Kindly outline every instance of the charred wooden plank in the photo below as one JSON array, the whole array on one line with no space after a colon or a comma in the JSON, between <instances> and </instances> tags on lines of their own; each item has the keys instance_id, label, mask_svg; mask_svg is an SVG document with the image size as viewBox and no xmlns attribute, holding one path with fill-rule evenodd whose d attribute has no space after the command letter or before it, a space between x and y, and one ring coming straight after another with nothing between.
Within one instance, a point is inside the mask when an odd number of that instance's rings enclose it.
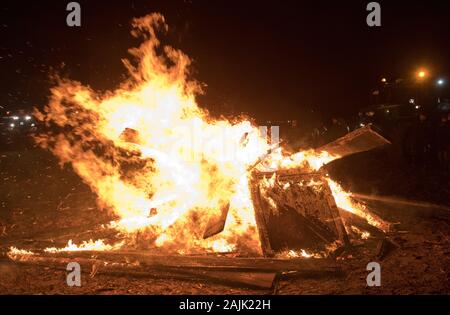
<instances>
[{"instance_id":1,"label":"charred wooden plank","mask_svg":"<svg viewBox=\"0 0 450 315\"><path fill-rule=\"evenodd\" d=\"M368 125L364 127L355 130L340 138L315 150L319 152L325 151L337 158L342 158L356 153L368 151L373 149L390 143L390 141L386 139L375 131L371 125Z\"/></svg>"},{"instance_id":2,"label":"charred wooden plank","mask_svg":"<svg viewBox=\"0 0 450 315\"><path fill-rule=\"evenodd\" d=\"M203 239L206 239L222 232L225 226L226 220L229 210L230 206L230 202L227 202L221 206L219 210L219 214L217 215L212 215L209 220L203 235Z\"/></svg>"},{"instance_id":3,"label":"charred wooden plank","mask_svg":"<svg viewBox=\"0 0 450 315\"><path fill-rule=\"evenodd\" d=\"M273 257L274 255L270 242L268 228L268 221L265 215L268 212L261 198L261 194L259 185L256 178L252 176L252 180L250 184L251 197L254 209L254 213L262 251L263 255L267 257Z\"/></svg>"},{"instance_id":4,"label":"charred wooden plank","mask_svg":"<svg viewBox=\"0 0 450 315\"><path fill-rule=\"evenodd\" d=\"M75 252L69 252L49 253L45 252L34 255L16 255L21 260L25 260L29 257L57 258L74 259L94 259L104 261L111 263L124 263L163 269L172 268L209 270L266 272L271 271L328 271L339 270L340 266L333 260L326 258L299 258L285 259L263 258L251 258L208 256L174 255L157 255L142 251L113 251L109 252L95 251L79 251Z\"/></svg>"},{"instance_id":5,"label":"charred wooden plank","mask_svg":"<svg viewBox=\"0 0 450 315\"><path fill-rule=\"evenodd\" d=\"M346 223L346 225L350 227L354 226L360 230L369 232L372 236L384 238L386 234L385 233L384 231L374 226L369 224L366 220L348 211L341 209L339 209L342 218Z\"/></svg>"},{"instance_id":6,"label":"charred wooden plank","mask_svg":"<svg viewBox=\"0 0 450 315\"><path fill-rule=\"evenodd\" d=\"M30 255L24 255L15 261L21 264L39 266L60 270L66 270L67 264L74 261L80 264L81 270L85 272L89 272L91 277L100 274L137 277L144 277L160 279L171 279L195 281L205 281L233 286L244 287L258 289L270 289L272 286L277 274L276 272L241 271L207 270L186 268L162 267L150 267L146 265L141 265L125 263L110 262L98 259L80 258L54 257Z\"/></svg>"},{"instance_id":7,"label":"charred wooden plank","mask_svg":"<svg viewBox=\"0 0 450 315\"><path fill-rule=\"evenodd\" d=\"M12 257L13 261L20 264L41 266L47 268L66 270L68 262L79 262L82 272L88 272L91 277L102 274L123 276L156 278L161 279L175 279L191 281L205 281L227 285L260 289L270 289L279 273L293 272L297 277L313 277L342 275L342 269L334 262L328 259L279 259L257 258L236 258L172 255L162 256L137 251L129 252L86 252L43 253L31 255L16 254Z\"/></svg>"}]
</instances>

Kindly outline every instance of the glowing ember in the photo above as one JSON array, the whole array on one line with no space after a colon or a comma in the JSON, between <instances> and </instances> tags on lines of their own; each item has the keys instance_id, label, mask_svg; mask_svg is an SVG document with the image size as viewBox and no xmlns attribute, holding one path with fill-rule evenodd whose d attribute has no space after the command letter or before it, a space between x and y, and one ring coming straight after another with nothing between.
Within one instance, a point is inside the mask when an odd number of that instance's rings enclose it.
<instances>
[{"instance_id":1,"label":"glowing ember","mask_svg":"<svg viewBox=\"0 0 450 315\"><path fill-rule=\"evenodd\" d=\"M80 245L79 246L73 243L72 240L69 240L67 246L63 248L59 248L59 249L54 247L50 248L47 248L43 251L51 253L63 252L76 251L107 251L116 250L120 248L123 244L123 242L112 245L105 244L102 240L95 240L97 241L90 240L87 242L85 241Z\"/></svg>"},{"instance_id":2,"label":"glowing ember","mask_svg":"<svg viewBox=\"0 0 450 315\"><path fill-rule=\"evenodd\" d=\"M370 233L366 231L362 231L356 227L355 226L351 226L351 229L352 231L360 236L360 238L364 240L369 238L370 237Z\"/></svg>"},{"instance_id":3,"label":"glowing ember","mask_svg":"<svg viewBox=\"0 0 450 315\"><path fill-rule=\"evenodd\" d=\"M295 250L290 250L283 252L280 253L276 256L279 258L320 258L323 256L317 253L310 253L303 249L301 249L297 251Z\"/></svg>"},{"instance_id":4,"label":"glowing ember","mask_svg":"<svg viewBox=\"0 0 450 315\"><path fill-rule=\"evenodd\" d=\"M18 256L29 256L34 255L34 253L30 251L19 249L15 247L10 247L9 252L8 250L7 256L11 259L16 260L14 259Z\"/></svg>"}]
</instances>

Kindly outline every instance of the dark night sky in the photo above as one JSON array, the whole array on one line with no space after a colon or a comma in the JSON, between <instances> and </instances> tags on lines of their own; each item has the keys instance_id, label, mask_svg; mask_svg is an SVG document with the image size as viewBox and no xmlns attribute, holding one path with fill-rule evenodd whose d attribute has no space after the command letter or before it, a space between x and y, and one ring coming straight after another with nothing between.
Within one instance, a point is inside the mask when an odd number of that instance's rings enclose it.
<instances>
[{"instance_id":1,"label":"dark night sky","mask_svg":"<svg viewBox=\"0 0 450 315\"><path fill-rule=\"evenodd\" d=\"M132 17L142 16L155 11L165 15L170 31L162 42L179 48L194 59L193 67L195 78L207 84L206 95L200 99L201 104L217 112L219 103L231 103L237 111L244 111L257 118L272 119L300 118L312 110L325 116L332 113L347 115L368 104L369 90L384 76L392 79L411 76L420 65L426 67L434 74L450 75L450 6L448 1L379 1L382 9L382 27L373 29L366 25L366 5L371 1L195 1L170 1L138 0L106 1L101 0L79 1L82 8L82 28L70 28L65 25L67 0L42 1L8 0L0 3L0 65L1 69L0 104L6 108L17 107L24 108L44 105L48 94L50 69L54 69L67 76L99 89L112 89L125 73L120 59L128 56L127 49L139 43L129 35L129 23Z\"/></svg>"}]
</instances>

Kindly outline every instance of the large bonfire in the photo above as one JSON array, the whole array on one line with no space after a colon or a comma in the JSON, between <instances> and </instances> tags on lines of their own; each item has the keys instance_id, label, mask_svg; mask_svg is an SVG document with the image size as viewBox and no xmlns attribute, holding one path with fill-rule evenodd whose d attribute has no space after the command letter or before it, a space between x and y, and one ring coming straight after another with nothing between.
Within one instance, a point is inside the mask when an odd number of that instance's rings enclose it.
<instances>
[{"instance_id":1,"label":"large bonfire","mask_svg":"<svg viewBox=\"0 0 450 315\"><path fill-rule=\"evenodd\" d=\"M169 29L161 14L153 14L132 20L132 36L144 38L141 46L128 50L133 58L122 60L130 76L113 91L99 92L72 80L58 78L58 83L51 91L50 103L41 111L36 111L36 116L53 130L36 138L39 144L53 152L62 164L70 163L75 171L97 196L100 208L111 210L116 219L107 226L124 236L123 243L107 245L100 241L84 243L80 246L70 243L66 250L89 249L113 249L123 246L137 234L144 238L149 248L160 248L183 253L206 251L222 252L237 250L260 252L260 246L249 188L249 170L265 156L264 168L279 169L299 167L316 170L335 158L324 152L309 151L288 154L281 148L274 149L260 129L247 118L214 119L196 103L196 97L202 92L201 85L189 76L190 59L181 51L160 43L156 33ZM209 218L229 202L229 211L224 231L204 240L202 234ZM370 220L370 215L361 207L354 204L338 184L328 179L338 206Z\"/></svg>"}]
</instances>

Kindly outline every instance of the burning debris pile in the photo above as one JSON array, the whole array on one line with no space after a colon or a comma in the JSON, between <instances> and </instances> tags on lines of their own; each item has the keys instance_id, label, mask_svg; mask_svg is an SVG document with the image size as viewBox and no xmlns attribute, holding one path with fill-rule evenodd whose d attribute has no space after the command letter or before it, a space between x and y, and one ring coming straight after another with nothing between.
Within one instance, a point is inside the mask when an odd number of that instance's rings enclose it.
<instances>
[{"instance_id":1,"label":"burning debris pile","mask_svg":"<svg viewBox=\"0 0 450 315\"><path fill-rule=\"evenodd\" d=\"M214 119L196 103L196 96L202 92L202 85L189 77L190 59L182 52L171 47L161 45L156 32L169 29L162 15L153 14L133 20L132 36L144 38L139 48L130 49L133 60L123 60L130 77L113 91L98 92L80 83L65 79L58 79L58 85L51 90L50 103L41 111L36 111L36 117L48 126L49 132L36 137L38 143L55 154L62 164L69 164L98 197L99 208L110 210L116 219L106 227L120 233L122 240L119 244L107 244L102 241L85 242L81 247L71 243L64 249L50 248L46 252L52 253L85 250L108 251L127 248L158 250L175 253L234 252L272 256L288 252L287 257L308 257L315 253L325 253L349 242L349 236L367 237L371 230L382 231L387 229L387 224L359 204L353 202L350 195L322 171L322 166L338 158L384 145L387 141L367 127L357 131L322 148L291 154L267 140L265 135L248 118Z\"/></svg>"},{"instance_id":2,"label":"burning debris pile","mask_svg":"<svg viewBox=\"0 0 450 315\"><path fill-rule=\"evenodd\" d=\"M277 169L273 171L258 171L252 174L250 184L253 202L261 243L262 250L265 256L272 256L288 249L288 254L292 256L292 252L301 253L303 257L308 257L306 250L320 256L326 256L338 247L349 245L349 235L358 238L367 238L371 232L381 234L389 229L388 223L366 209L364 205L354 202L349 194L343 191L339 185L328 177L321 168L312 170L304 167L296 167L292 169ZM333 156L337 156L336 151L346 155L368 150L388 142L368 127L349 134L319 149L319 152L326 152Z\"/></svg>"}]
</instances>

